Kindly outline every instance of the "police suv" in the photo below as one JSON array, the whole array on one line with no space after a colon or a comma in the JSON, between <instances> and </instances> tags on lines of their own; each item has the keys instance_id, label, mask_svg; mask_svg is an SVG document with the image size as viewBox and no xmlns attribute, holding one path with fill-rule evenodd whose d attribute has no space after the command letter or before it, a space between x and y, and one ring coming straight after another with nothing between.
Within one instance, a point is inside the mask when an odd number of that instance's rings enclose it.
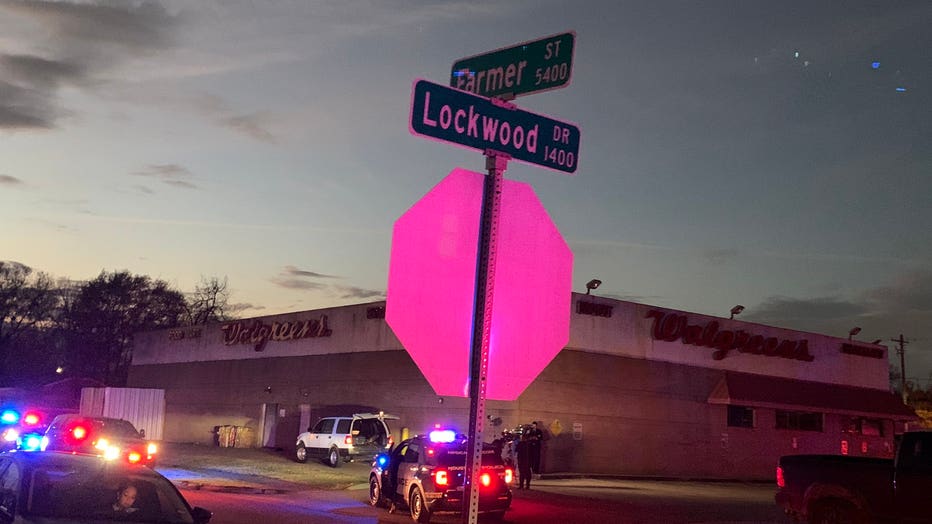
<instances>
[{"instance_id":1,"label":"police suv","mask_svg":"<svg viewBox=\"0 0 932 524\"><path fill-rule=\"evenodd\" d=\"M401 442L388 453L377 456L369 476L369 503L374 506L407 506L414 521L426 524L434 513L459 513L463 510L464 480L469 446L465 437L448 430L435 430L426 435L420 435ZM472 482L479 490L479 512L500 520L510 506L512 498L511 486L514 476L512 468L505 466L501 457L492 446L483 444L480 476Z\"/></svg>"}]
</instances>

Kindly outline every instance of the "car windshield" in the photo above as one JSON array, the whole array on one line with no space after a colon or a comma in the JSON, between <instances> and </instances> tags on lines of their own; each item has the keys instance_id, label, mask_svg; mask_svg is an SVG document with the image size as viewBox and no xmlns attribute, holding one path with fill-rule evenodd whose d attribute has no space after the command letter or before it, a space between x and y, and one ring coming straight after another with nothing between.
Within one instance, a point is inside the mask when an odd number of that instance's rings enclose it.
<instances>
[{"instance_id":1,"label":"car windshield","mask_svg":"<svg viewBox=\"0 0 932 524\"><path fill-rule=\"evenodd\" d=\"M105 420L102 425L102 432L107 435L116 438L128 439L133 438L141 438L135 427L129 422L125 420Z\"/></svg>"},{"instance_id":2,"label":"car windshield","mask_svg":"<svg viewBox=\"0 0 932 524\"><path fill-rule=\"evenodd\" d=\"M167 480L159 477L124 471L95 470L60 464L44 464L33 467L24 484L24 513L30 517L129 521L189 524L193 522L186 504Z\"/></svg>"}]
</instances>

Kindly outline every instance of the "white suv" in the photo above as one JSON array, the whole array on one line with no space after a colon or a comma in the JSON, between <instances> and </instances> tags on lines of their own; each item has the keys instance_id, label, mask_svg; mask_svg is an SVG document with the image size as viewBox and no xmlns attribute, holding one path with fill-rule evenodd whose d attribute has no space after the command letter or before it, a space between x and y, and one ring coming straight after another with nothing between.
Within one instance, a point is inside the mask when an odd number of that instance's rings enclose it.
<instances>
[{"instance_id":1,"label":"white suv","mask_svg":"<svg viewBox=\"0 0 932 524\"><path fill-rule=\"evenodd\" d=\"M381 412L377 414L366 413L349 416L322 418L306 432L298 434L295 451L295 459L303 464L311 456L323 459L332 467L338 467L344 462L354 461L360 457L370 460L379 453L390 448L394 442L385 420L398 420L397 416L387 415Z\"/></svg>"}]
</instances>

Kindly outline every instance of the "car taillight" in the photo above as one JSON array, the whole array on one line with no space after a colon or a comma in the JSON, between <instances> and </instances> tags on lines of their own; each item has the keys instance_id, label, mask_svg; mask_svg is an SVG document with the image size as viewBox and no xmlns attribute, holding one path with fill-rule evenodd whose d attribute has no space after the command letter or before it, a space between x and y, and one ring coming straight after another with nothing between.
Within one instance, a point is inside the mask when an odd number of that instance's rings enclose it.
<instances>
[{"instance_id":1,"label":"car taillight","mask_svg":"<svg viewBox=\"0 0 932 524\"><path fill-rule=\"evenodd\" d=\"M71 435L75 440L80 441L86 439L88 434L87 428L79 425L74 427L70 430Z\"/></svg>"},{"instance_id":2,"label":"car taillight","mask_svg":"<svg viewBox=\"0 0 932 524\"><path fill-rule=\"evenodd\" d=\"M344 438L344 444L347 445L353 445L354 440L353 439L352 435L346 435Z\"/></svg>"},{"instance_id":3,"label":"car taillight","mask_svg":"<svg viewBox=\"0 0 932 524\"><path fill-rule=\"evenodd\" d=\"M785 487L785 481L783 469L781 466L777 466L776 471L776 480L777 486L781 489Z\"/></svg>"},{"instance_id":4,"label":"car taillight","mask_svg":"<svg viewBox=\"0 0 932 524\"><path fill-rule=\"evenodd\" d=\"M480 477L480 482L482 486L488 487L491 483L491 476L487 473L482 473Z\"/></svg>"},{"instance_id":5,"label":"car taillight","mask_svg":"<svg viewBox=\"0 0 932 524\"><path fill-rule=\"evenodd\" d=\"M387 446L385 447L390 448L394 445L394 441L392 436L390 434L388 437Z\"/></svg>"},{"instance_id":6,"label":"car taillight","mask_svg":"<svg viewBox=\"0 0 932 524\"><path fill-rule=\"evenodd\" d=\"M134 464L138 463L142 460L142 456L138 452L132 451L127 454L127 459L129 463Z\"/></svg>"},{"instance_id":7,"label":"car taillight","mask_svg":"<svg viewBox=\"0 0 932 524\"><path fill-rule=\"evenodd\" d=\"M449 482L448 474L446 470L439 470L434 472L435 484L438 486L448 486Z\"/></svg>"},{"instance_id":8,"label":"car taillight","mask_svg":"<svg viewBox=\"0 0 932 524\"><path fill-rule=\"evenodd\" d=\"M504 474L504 479L505 483L509 484L513 482L513 470L509 468L506 468Z\"/></svg>"}]
</instances>

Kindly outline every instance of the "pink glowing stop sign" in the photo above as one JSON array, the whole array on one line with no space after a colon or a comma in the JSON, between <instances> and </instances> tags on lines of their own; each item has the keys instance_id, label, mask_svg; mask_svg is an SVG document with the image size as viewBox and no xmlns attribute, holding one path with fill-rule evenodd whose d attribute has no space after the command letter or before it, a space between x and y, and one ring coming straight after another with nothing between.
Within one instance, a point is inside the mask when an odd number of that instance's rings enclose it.
<instances>
[{"instance_id":1,"label":"pink glowing stop sign","mask_svg":"<svg viewBox=\"0 0 932 524\"><path fill-rule=\"evenodd\" d=\"M438 395L468 397L469 359L471 344L482 189L485 175L457 168L398 219L394 225L387 291L386 320ZM515 400L568 342L571 302L572 254L556 227L528 184L504 180L502 196L494 286L487 388L487 399Z\"/></svg>"}]
</instances>

